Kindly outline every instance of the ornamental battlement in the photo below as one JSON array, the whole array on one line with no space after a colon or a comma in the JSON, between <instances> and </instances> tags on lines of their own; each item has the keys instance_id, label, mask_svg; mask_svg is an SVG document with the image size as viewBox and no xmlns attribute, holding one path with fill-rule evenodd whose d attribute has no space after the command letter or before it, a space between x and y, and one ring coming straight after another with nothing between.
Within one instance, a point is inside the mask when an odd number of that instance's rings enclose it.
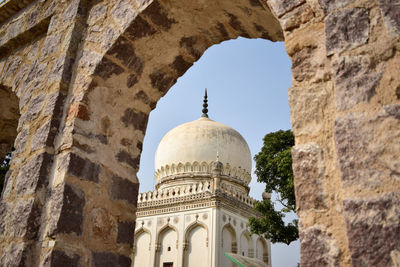
<instances>
[{"instance_id":1,"label":"ornamental battlement","mask_svg":"<svg viewBox=\"0 0 400 267\"><path fill-rule=\"evenodd\" d=\"M199 176L206 175L210 176L212 173L212 166L213 162L199 162L195 161L193 162L181 163L162 166L162 167L156 170L155 177L159 183L161 183L172 178L182 176ZM232 178L240 183L247 185L251 182L251 175L249 171L241 168L232 167L228 162L227 164L223 164L221 173L223 177Z\"/></svg>"},{"instance_id":2,"label":"ornamental battlement","mask_svg":"<svg viewBox=\"0 0 400 267\"><path fill-rule=\"evenodd\" d=\"M183 201L195 200L199 198L210 197L217 194L222 194L221 193L227 197L233 198L238 201L252 207L255 201L256 200L249 196L245 193L238 190L233 186L227 183L222 182L217 190L213 189L212 183L205 181L200 181L196 183L177 186L141 193L138 194L138 208L142 208L151 207L176 203Z\"/></svg>"}]
</instances>

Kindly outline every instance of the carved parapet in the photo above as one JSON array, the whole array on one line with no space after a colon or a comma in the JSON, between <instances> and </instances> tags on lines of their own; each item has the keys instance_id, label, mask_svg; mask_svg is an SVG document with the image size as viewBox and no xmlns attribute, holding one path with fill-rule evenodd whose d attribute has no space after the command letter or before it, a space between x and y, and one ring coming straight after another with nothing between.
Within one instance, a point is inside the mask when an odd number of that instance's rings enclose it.
<instances>
[{"instance_id":1,"label":"carved parapet","mask_svg":"<svg viewBox=\"0 0 400 267\"><path fill-rule=\"evenodd\" d=\"M195 162L192 163L188 162L184 164L182 163L167 165L163 166L159 169L156 170L155 177L158 183L161 183L177 176L187 176L189 177L199 175L205 175L211 177L212 175L212 166L213 162L207 163L205 162L201 163ZM228 164L222 165L221 176L225 177L240 181L246 185L250 184L251 178L250 171L240 168L233 168Z\"/></svg>"},{"instance_id":2,"label":"carved parapet","mask_svg":"<svg viewBox=\"0 0 400 267\"><path fill-rule=\"evenodd\" d=\"M159 189L152 191L141 193L138 194L138 203L144 203L158 200L162 200L174 198L201 193L206 192L211 192L211 186L210 182L206 181L199 181L199 182L192 184L178 186L161 189Z\"/></svg>"}]
</instances>

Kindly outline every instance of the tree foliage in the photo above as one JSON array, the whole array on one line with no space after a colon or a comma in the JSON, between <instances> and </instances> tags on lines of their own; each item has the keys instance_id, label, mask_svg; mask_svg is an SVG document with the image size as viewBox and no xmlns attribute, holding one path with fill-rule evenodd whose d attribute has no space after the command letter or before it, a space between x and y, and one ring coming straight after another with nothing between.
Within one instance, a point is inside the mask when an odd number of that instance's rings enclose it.
<instances>
[{"instance_id":1,"label":"tree foliage","mask_svg":"<svg viewBox=\"0 0 400 267\"><path fill-rule=\"evenodd\" d=\"M256 164L255 174L257 175L257 180L266 184L265 192L270 194L274 191L277 195L277 201L284 207L280 210L275 210L275 205L271 202L269 198L265 198L261 201L255 202L254 209L262 214L262 218L250 218L249 223L252 233L263 234L274 243L279 242L289 244L298 238L298 234L297 219L287 224L282 220L287 212L296 212L296 207L293 176L292 166L291 149L294 145L294 137L291 130L285 131L281 130L266 135L263 140L264 144L260 152L254 157Z\"/></svg>"},{"instance_id":2,"label":"tree foliage","mask_svg":"<svg viewBox=\"0 0 400 267\"><path fill-rule=\"evenodd\" d=\"M9 169L10 165L11 153L10 153L8 154L7 154L3 162L1 162L0 167L0 193L1 195L4 186L5 178L6 174Z\"/></svg>"}]
</instances>

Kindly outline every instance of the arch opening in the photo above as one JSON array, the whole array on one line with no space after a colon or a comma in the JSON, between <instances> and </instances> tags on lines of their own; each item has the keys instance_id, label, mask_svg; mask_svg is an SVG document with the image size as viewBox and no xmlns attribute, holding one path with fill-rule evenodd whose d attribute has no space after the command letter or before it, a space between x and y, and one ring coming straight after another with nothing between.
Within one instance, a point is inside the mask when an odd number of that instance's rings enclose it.
<instances>
[{"instance_id":1,"label":"arch opening","mask_svg":"<svg viewBox=\"0 0 400 267\"><path fill-rule=\"evenodd\" d=\"M74 123L72 138L77 145L73 152L93 162L98 162L106 174L101 183L110 184L107 179L111 180L111 187L116 181L115 177L119 177L118 184L126 180L134 184L138 183L137 177L142 149L150 112L155 108L159 100L209 47L227 40L235 39L241 36L247 38L259 38L275 41L283 41L283 34L279 23L267 6L258 1L252 0L247 2L237 1L224 1L203 5L195 1L154 1L136 17L110 47L95 68L89 87L82 99L72 105L85 112L79 113ZM185 163L177 166L177 172L183 172L190 167ZM111 199L120 199L119 191L115 190ZM190 18L186 18L190 10L194 15ZM236 236L233 250L237 250Z\"/></svg>"},{"instance_id":2,"label":"arch opening","mask_svg":"<svg viewBox=\"0 0 400 267\"><path fill-rule=\"evenodd\" d=\"M23 146L26 141L27 130L24 129L20 139L16 141L17 134L18 122L20 117L19 106L19 100L15 93L8 87L0 85L0 193L2 194L3 189L7 183L7 179L6 175L9 168L11 157L11 153L14 149L16 145L19 153L19 148ZM25 138L22 137L25 135Z\"/></svg>"}]
</instances>

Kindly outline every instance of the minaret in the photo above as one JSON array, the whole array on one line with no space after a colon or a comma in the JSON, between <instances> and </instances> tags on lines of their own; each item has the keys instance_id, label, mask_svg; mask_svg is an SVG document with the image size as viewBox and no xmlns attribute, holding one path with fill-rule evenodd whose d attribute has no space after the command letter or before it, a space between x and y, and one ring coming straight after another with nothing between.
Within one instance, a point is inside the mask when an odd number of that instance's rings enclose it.
<instances>
[{"instance_id":1,"label":"minaret","mask_svg":"<svg viewBox=\"0 0 400 267\"><path fill-rule=\"evenodd\" d=\"M208 103L207 96L207 89L205 89L205 93L203 102L203 106L202 113L203 113L201 117L209 118L208 117L208 111L207 107L208 107L207 101Z\"/></svg>"}]
</instances>

